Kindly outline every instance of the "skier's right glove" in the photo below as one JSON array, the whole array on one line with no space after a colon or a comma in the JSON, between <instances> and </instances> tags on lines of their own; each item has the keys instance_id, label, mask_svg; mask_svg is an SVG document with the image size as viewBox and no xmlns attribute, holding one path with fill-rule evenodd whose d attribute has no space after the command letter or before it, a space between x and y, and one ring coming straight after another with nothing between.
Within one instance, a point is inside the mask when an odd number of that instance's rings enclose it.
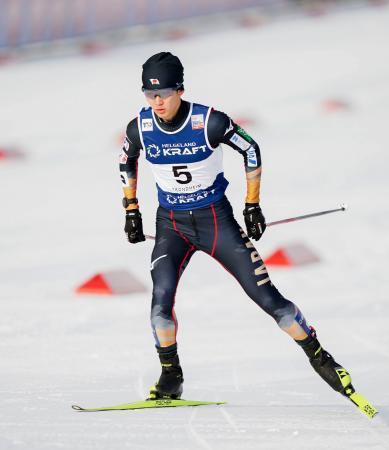
<instances>
[{"instance_id":1,"label":"skier's right glove","mask_svg":"<svg viewBox=\"0 0 389 450\"><path fill-rule=\"evenodd\" d=\"M145 237L143 233L142 216L138 209L126 210L126 218L124 230L127 235L128 241L131 243L136 243L140 242L145 241Z\"/></svg>"},{"instance_id":2,"label":"skier's right glove","mask_svg":"<svg viewBox=\"0 0 389 450\"><path fill-rule=\"evenodd\" d=\"M260 204L254 204L246 203L243 213L248 235L248 237L256 240L260 239L266 228L266 223L265 218L259 205Z\"/></svg>"}]
</instances>

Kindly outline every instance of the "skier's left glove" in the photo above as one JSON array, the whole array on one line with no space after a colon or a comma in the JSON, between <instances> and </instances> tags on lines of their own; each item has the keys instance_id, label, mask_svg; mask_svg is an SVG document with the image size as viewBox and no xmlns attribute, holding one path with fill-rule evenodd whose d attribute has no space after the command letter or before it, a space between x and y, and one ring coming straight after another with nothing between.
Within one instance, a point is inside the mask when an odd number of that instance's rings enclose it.
<instances>
[{"instance_id":1,"label":"skier's left glove","mask_svg":"<svg viewBox=\"0 0 389 450\"><path fill-rule=\"evenodd\" d=\"M266 223L265 218L262 212L261 208L258 203L246 203L243 213L248 235L249 238L253 238L255 240L259 240L264 232L266 228Z\"/></svg>"},{"instance_id":2,"label":"skier's left glove","mask_svg":"<svg viewBox=\"0 0 389 450\"><path fill-rule=\"evenodd\" d=\"M145 237L143 233L142 215L138 209L126 210L126 218L124 230L127 235L128 241L131 243L136 243L140 242L145 241Z\"/></svg>"}]
</instances>

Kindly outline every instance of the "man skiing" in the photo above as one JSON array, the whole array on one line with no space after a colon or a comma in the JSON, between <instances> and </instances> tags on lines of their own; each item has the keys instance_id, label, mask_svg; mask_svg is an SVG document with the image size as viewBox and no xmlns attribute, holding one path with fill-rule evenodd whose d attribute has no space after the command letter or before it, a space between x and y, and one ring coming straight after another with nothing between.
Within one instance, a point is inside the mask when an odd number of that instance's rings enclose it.
<instances>
[{"instance_id":1,"label":"man skiing","mask_svg":"<svg viewBox=\"0 0 389 450\"><path fill-rule=\"evenodd\" d=\"M260 308L273 317L278 325L303 349L315 371L335 390L349 397L354 393L349 373L320 345L313 328L308 326L303 314L295 304L283 297L270 280L266 267L249 238L259 240L267 227L260 205L261 158L258 144L225 114L206 106L181 100L184 90L183 66L177 57L167 51L151 56L142 67L142 89L149 106L141 110L138 116L128 124L124 146L120 158L120 169L124 195L123 204L126 210L125 232L130 243L134 244L145 240L136 192L137 182L137 161L142 150L151 167L156 181L159 204L156 220L156 238L151 260L151 272L153 283L151 322L162 371L158 381L151 391L150 398L180 399L183 389L183 374L178 355L176 338L177 322L174 310L175 294L180 277L195 251L203 251L218 261L235 277L247 294ZM227 145L242 155L247 179L247 192L243 214L247 232L247 236L235 220L231 206L225 195L228 183L223 174L221 143Z\"/></svg>"}]
</instances>

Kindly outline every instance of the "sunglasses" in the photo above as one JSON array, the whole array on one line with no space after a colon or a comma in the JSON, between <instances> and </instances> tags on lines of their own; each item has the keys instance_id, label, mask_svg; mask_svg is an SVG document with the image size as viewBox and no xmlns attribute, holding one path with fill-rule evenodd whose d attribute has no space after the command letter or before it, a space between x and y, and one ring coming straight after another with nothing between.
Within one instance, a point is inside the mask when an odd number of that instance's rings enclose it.
<instances>
[{"instance_id":1,"label":"sunglasses","mask_svg":"<svg viewBox=\"0 0 389 450\"><path fill-rule=\"evenodd\" d=\"M176 87L172 88L156 89L151 90L142 88L143 93L144 93L147 98L152 99L156 98L158 95L161 99L165 99L169 97L179 90L183 88L181 87Z\"/></svg>"}]
</instances>

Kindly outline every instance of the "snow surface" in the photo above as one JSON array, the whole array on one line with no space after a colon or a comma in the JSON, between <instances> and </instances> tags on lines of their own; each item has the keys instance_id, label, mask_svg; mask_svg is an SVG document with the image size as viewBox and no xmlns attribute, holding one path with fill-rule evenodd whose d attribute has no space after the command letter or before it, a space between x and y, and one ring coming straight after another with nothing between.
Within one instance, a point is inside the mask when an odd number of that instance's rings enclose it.
<instances>
[{"instance_id":1,"label":"snow surface","mask_svg":"<svg viewBox=\"0 0 389 450\"><path fill-rule=\"evenodd\" d=\"M285 19L257 29L234 29L175 42L149 43L88 58L78 56L4 66L0 71L0 147L15 144L27 153L26 160L0 161L0 294L1 308L0 331L1 366L0 449L13 449L210 449L389 449L389 371L388 227L389 7L381 6L342 12L331 16ZM69 405L101 406L145 398L149 386L158 378L159 368L149 324L150 293L123 297L76 296L72 289L97 271L127 269L151 288L149 264L152 242L129 246L122 231L121 186L117 170L118 136L143 103L140 87L140 66L149 55L167 49L181 56L186 69L186 99L211 104L237 118L251 118L255 122L245 128L261 143L264 168L262 202L268 221L349 203L350 211L269 229L257 247L264 256L285 243L304 242L320 255L322 263L288 270L269 269L273 281L287 297L295 301L318 331L321 342L352 373L354 384L381 412L372 422L314 374L302 352L243 292L234 279L205 254L196 254L181 281L175 306L179 320L179 348L185 375L185 398L228 401L227 406L86 414L73 411ZM241 156L226 148L225 165L230 184L228 195L240 219L245 187ZM140 163L139 195L146 233L154 233L155 186L145 162ZM332 113L323 111L322 102L333 97L349 103L350 109Z\"/></svg>"}]
</instances>

